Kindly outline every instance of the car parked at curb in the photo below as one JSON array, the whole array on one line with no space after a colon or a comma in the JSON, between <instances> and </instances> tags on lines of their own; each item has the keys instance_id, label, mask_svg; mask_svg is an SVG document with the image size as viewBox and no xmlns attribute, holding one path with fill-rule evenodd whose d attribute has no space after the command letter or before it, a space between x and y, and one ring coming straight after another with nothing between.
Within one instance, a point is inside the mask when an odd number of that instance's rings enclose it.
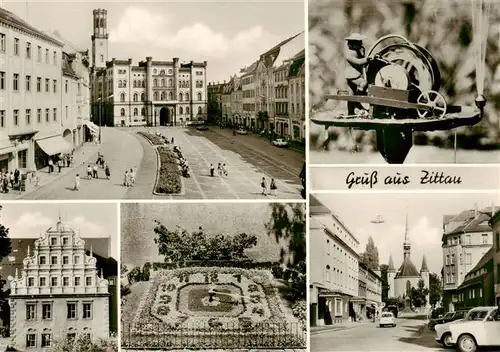
<instances>
[{"instance_id":1,"label":"car parked at curb","mask_svg":"<svg viewBox=\"0 0 500 352\"><path fill-rule=\"evenodd\" d=\"M238 134L243 135L245 135L249 133L244 129L239 129L235 132Z\"/></svg>"},{"instance_id":2,"label":"car parked at curb","mask_svg":"<svg viewBox=\"0 0 500 352\"><path fill-rule=\"evenodd\" d=\"M468 313L471 311L459 311L466 313L464 315L460 314L457 316L462 316L462 318L454 320L447 321L436 325L431 328L436 331L436 341L441 344L446 348L451 348L454 346L451 342L451 333L449 328L451 324L460 322L469 317ZM458 311L453 313L460 312ZM443 317L439 319L443 319Z\"/></svg>"},{"instance_id":3,"label":"car parked at curb","mask_svg":"<svg viewBox=\"0 0 500 352\"><path fill-rule=\"evenodd\" d=\"M281 147L286 147L284 148L288 147L288 142L285 140L280 138L278 139L277 139L272 142L274 146Z\"/></svg>"},{"instance_id":4,"label":"car parked at curb","mask_svg":"<svg viewBox=\"0 0 500 352\"><path fill-rule=\"evenodd\" d=\"M379 326L382 327L388 326L395 327L396 327L396 318L395 318L393 313L391 312L382 312L381 316L380 317Z\"/></svg>"},{"instance_id":5,"label":"car parked at curb","mask_svg":"<svg viewBox=\"0 0 500 352\"><path fill-rule=\"evenodd\" d=\"M449 312L442 316L434 319L430 319L428 325L429 330L434 330L434 327L439 324L443 324L464 318L468 312L468 310L457 310L459 311Z\"/></svg>"},{"instance_id":6,"label":"car parked at curb","mask_svg":"<svg viewBox=\"0 0 500 352\"><path fill-rule=\"evenodd\" d=\"M474 352L481 348L488 348L488 350L496 349L500 349L500 313L497 306L492 306L488 307L478 307L471 310L465 320L454 324L450 324L449 328L451 333L450 343L456 346L457 350L461 352Z\"/></svg>"}]
</instances>

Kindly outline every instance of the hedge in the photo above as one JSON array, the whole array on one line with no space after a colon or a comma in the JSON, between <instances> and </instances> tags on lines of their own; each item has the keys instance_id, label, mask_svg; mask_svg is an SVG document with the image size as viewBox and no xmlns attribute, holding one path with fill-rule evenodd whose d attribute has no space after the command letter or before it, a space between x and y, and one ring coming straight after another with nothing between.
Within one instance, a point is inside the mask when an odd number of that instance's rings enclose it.
<instances>
[{"instance_id":1,"label":"hedge","mask_svg":"<svg viewBox=\"0 0 500 352\"><path fill-rule=\"evenodd\" d=\"M181 177L180 172L178 168L177 159L175 153L166 147L158 147L157 149L160 159L160 167L158 179L156 185L156 192L164 194L173 194L180 193L182 188Z\"/></svg>"},{"instance_id":2,"label":"hedge","mask_svg":"<svg viewBox=\"0 0 500 352\"><path fill-rule=\"evenodd\" d=\"M164 139L160 136L155 135L150 133L142 132L136 132L140 135L147 139L154 145L163 145L165 144Z\"/></svg>"}]
</instances>

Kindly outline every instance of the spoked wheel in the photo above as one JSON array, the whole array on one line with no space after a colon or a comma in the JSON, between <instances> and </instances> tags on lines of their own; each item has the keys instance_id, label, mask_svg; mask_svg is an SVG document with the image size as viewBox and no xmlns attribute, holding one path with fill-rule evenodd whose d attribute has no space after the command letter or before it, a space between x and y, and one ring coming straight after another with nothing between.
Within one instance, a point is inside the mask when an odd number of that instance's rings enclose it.
<instances>
[{"instance_id":1,"label":"spoked wheel","mask_svg":"<svg viewBox=\"0 0 500 352\"><path fill-rule=\"evenodd\" d=\"M417 100L417 104L425 104L431 107L428 109L417 109L418 114L420 118L424 118L435 117L441 118L445 116L447 109L447 104L445 98L438 92L433 90L429 90L421 93Z\"/></svg>"},{"instance_id":2,"label":"spoked wheel","mask_svg":"<svg viewBox=\"0 0 500 352\"><path fill-rule=\"evenodd\" d=\"M471 335L464 335L459 338L457 345L459 351L462 352L476 352L477 350L477 345L474 339Z\"/></svg>"}]
</instances>

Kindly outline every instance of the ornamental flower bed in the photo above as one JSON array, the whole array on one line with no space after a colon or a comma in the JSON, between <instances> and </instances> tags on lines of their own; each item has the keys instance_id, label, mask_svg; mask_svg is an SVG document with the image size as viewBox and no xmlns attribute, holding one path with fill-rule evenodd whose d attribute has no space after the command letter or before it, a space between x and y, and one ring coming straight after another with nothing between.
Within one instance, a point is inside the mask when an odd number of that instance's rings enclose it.
<instances>
[{"instance_id":1,"label":"ornamental flower bed","mask_svg":"<svg viewBox=\"0 0 500 352\"><path fill-rule=\"evenodd\" d=\"M156 145L164 145L165 143L162 137L150 133L142 132L136 132L140 135L149 140L151 144Z\"/></svg>"},{"instance_id":2,"label":"ornamental flower bed","mask_svg":"<svg viewBox=\"0 0 500 352\"><path fill-rule=\"evenodd\" d=\"M158 147L157 149L160 159L160 167L159 174L156 185L155 190L157 193L168 194L173 194L180 193L182 186L180 173L178 169L177 159L175 155L169 148L165 147Z\"/></svg>"},{"instance_id":3,"label":"ornamental flower bed","mask_svg":"<svg viewBox=\"0 0 500 352\"><path fill-rule=\"evenodd\" d=\"M122 341L126 347L145 348L161 347L180 348L207 348L292 347L305 347L305 334L299 324L286 321L276 290L272 286L267 273L262 271L233 268L216 268L198 267L159 271L152 279L150 288L143 296L129 331L124 331L125 335Z\"/></svg>"}]
</instances>

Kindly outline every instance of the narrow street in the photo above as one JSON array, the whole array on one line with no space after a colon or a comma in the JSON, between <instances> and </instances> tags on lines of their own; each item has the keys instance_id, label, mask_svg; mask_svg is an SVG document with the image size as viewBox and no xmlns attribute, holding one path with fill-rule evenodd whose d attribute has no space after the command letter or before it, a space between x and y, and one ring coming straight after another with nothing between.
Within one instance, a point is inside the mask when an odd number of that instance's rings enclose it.
<instances>
[{"instance_id":1,"label":"narrow street","mask_svg":"<svg viewBox=\"0 0 500 352\"><path fill-rule=\"evenodd\" d=\"M421 319L408 319L400 318L397 322L397 326L380 328L377 323L369 322L355 323L351 323L344 327L336 328L334 326L330 327L312 328L310 338L310 351L315 351L404 351L448 351L440 346L435 340L435 332L429 330L425 325L425 321Z\"/></svg>"}]
</instances>

